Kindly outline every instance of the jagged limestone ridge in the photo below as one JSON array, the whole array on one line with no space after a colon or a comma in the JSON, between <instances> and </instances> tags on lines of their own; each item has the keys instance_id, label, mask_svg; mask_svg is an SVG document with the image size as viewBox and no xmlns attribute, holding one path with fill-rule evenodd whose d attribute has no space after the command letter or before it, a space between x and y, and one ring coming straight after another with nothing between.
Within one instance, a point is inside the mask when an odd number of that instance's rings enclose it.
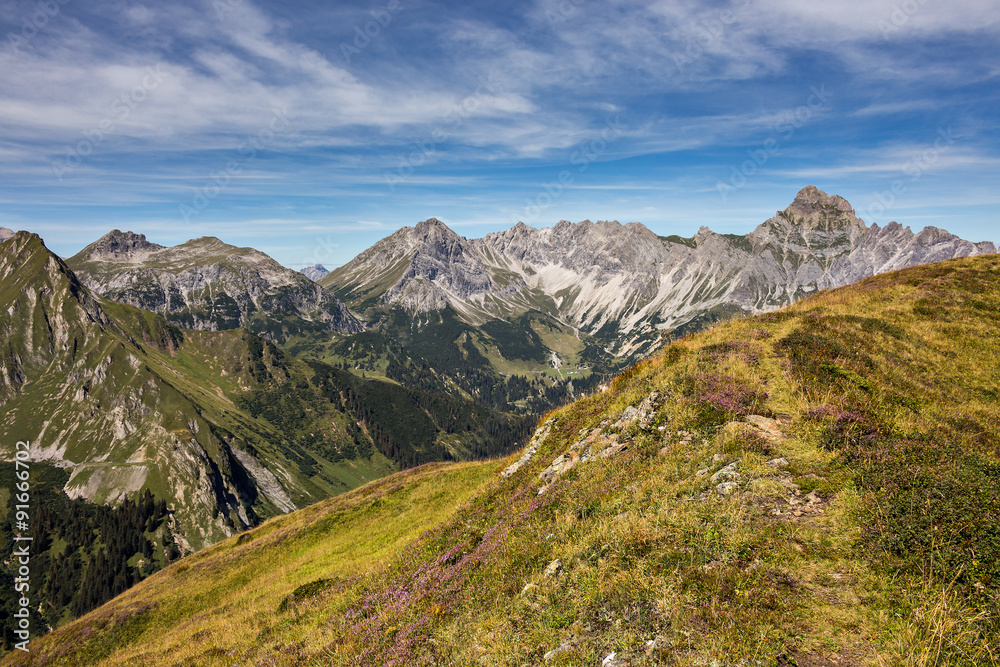
<instances>
[{"instance_id":1,"label":"jagged limestone ridge","mask_svg":"<svg viewBox=\"0 0 1000 667\"><path fill-rule=\"evenodd\" d=\"M846 200L809 186L801 190L789 206L745 236L720 235L703 226L692 239L658 237L640 223L562 221L552 228L536 229L520 223L511 229L472 240L460 237L435 218L397 231L321 281L353 306L363 309L394 304L416 313L451 307L472 324L538 309L593 336L603 331L619 354L628 354L628 340L682 325L713 311L757 313L789 304L820 289L846 284L860 278L922 263L995 252L992 242L972 243L931 227L917 234L894 223L882 229L863 223Z\"/></svg>"}]
</instances>

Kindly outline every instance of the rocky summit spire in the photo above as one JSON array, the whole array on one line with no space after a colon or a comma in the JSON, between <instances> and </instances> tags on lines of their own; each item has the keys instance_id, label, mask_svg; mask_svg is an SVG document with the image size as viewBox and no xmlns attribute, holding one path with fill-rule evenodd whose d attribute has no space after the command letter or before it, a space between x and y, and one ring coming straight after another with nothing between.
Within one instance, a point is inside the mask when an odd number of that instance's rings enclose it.
<instances>
[{"instance_id":1,"label":"rocky summit spire","mask_svg":"<svg viewBox=\"0 0 1000 667\"><path fill-rule=\"evenodd\" d=\"M415 226L414 231L415 237L423 240L432 239L436 240L443 239L458 239L462 238L441 221L436 218L432 217L428 219L420 222Z\"/></svg>"},{"instance_id":2,"label":"rocky summit spire","mask_svg":"<svg viewBox=\"0 0 1000 667\"><path fill-rule=\"evenodd\" d=\"M781 234L804 234L808 237L816 233L823 235L844 235L853 240L868 232L868 226L857 217L851 204L839 195L830 195L811 185L800 190L791 204L782 211L778 211L775 217L765 223L755 231L753 235L760 235L762 229L779 228L784 230ZM828 238L808 240L807 245L827 245L833 240Z\"/></svg>"}]
</instances>

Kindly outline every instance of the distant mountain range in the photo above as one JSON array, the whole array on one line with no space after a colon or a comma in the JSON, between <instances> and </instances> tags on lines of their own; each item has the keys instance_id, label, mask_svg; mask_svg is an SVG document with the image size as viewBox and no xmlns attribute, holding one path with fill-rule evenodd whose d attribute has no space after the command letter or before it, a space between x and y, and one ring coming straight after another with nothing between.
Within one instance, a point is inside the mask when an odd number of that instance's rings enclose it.
<instances>
[{"instance_id":1,"label":"distant mountain range","mask_svg":"<svg viewBox=\"0 0 1000 667\"><path fill-rule=\"evenodd\" d=\"M320 281L370 322L378 320L380 309L397 305L414 314L452 308L461 320L474 325L536 311L573 330L593 336L612 353L624 357L649 350L661 332L695 325L720 315L749 314L775 309L822 289L844 285L874 274L934 261L997 252L992 242L972 243L930 226L918 234L894 222L883 228L863 223L846 200L809 186L800 191L791 204L745 236L717 234L703 226L694 237L658 236L639 223L596 222L560 222L552 228L534 229L521 223L506 231L471 240L461 237L433 218L394 233Z\"/></svg>"},{"instance_id":2,"label":"distant mountain range","mask_svg":"<svg viewBox=\"0 0 1000 667\"><path fill-rule=\"evenodd\" d=\"M108 298L161 314L176 325L190 329L214 331L241 328L278 342L304 333L347 334L359 332L363 327L340 301L304 276L282 266L265 254L250 248L237 248L212 237L204 237L170 248L151 243L141 234L114 230L69 259L67 263L87 286Z\"/></svg>"},{"instance_id":3,"label":"distant mountain range","mask_svg":"<svg viewBox=\"0 0 1000 667\"><path fill-rule=\"evenodd\" d=\"M814 293L891 270L952 258L996 253L992 242L972 243L930 226L917 234L895 222L883 227L863 223L846 200L809 186L801 190L790 205L746 235L721 235L703 227L692 237L658 236L638 222L561 222L549 229L535 229L523 224L481 239L464 239L434 217L390 235L320 280L385 341L399 341L443 374L455 371L451 379L475 397L491 396L497 405L525 404L509 383L520 375L544 384L545 402L557 405L657 349L665 337L679 337L724 319L776 309ZM320 353L316 345L307 345L309 355Z\"/></svg>"},{"instance_id":4,"label":"distant mountain range","mask_svg":"<svg viewBox=\"0 0 1000 667\"><path fill-rule=\"evenodd\" d=\"M464 239L435 218L401 229L330 273L320 264L295 273L259 251L231 246L209 236L169 248L151 243L140 233L113 231L66 262L87 286L105 297L158 313L181 328L218 331L240 327L275 342L296 356L323 360L359 375L380 377L523 413L537 413L570 399L658 348L665 337L684 335L726 318L772 310L817 292L891 270L940 260L997 252L992 242L972 243L930 226L917 234L895 222L883 227L862 222L846 200L809 186L801 190L790 205L746 235L716 234L704 226L692 237L658 236L638 222L561 222L551 228L537 229L521 224L481 239Z\"/></svg>"}]
</instances>

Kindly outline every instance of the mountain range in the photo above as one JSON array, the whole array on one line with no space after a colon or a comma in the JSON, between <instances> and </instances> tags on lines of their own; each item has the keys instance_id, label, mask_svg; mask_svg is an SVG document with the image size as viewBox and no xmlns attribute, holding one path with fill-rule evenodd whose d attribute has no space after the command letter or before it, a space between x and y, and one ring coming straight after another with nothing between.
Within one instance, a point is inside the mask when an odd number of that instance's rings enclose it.
<instances>
[{"instance_id":1,"label":"mountain range","mask_svg":"<svg viewBox=\"0 0 1000 667\"><path fill-rule=\"evenodd\" d=\"M317 282L330 272L323 265L317 264L316 265L300 270L301 273L310 279Z\"/></svg>"},{"instance_id":2,"label":"mountain range","mask_svg":"<svg viewBox=\"0 0 1000 667\"><path fill-rule=\"evenodd\" d=\"M0 364L0 421L7 439L34 441L36 460L72 470L65 490L70 496L111 503L147 487L169 502L178 520L178 538L188 552L258 523L261 518L288 511L355 486L395 468L443 458L486 454L490 439L474 428L497 416L488 408L375 380L363 380L336 368L292 358L273 344L240 329L217 332L181 330L157 314L96 296L34 235L20 232L4 243L0 272L5 348Z\"/></svg>"},{"instance_id":3,"label":"mountain range","mask_svg":"<svg viewBox=\"0 0 1000 667\"><path fill-rule=\"evenodd\" d=\"M596 222L561 222L549 229L535 229L521 223L510 229L471 240L461 237L433 218L391 235L320 280L361 315L395 304L412 313L429 313L451 307L465 323L476 324L538 311L575 331L593 336L618 356L629 357L654 345L660 333L709 319L715 314L753 314L781 307L820 290L851 283L867 276L944 259L997 252L993 242L972 243L930 226L917 234L895 222L883 227L863 223L846 200L809 186L801 190L789 206L745 236L717 234L703 226L694 237L658 236L639 223Z\"/></svg>"},{"instance_id":4,"label":"mountain range","mask_svg":"<svg viewBox=\"0 0 1000 667\"><path fill-rule=\"evenodd\" d=\"M204 237L170 248L151 243L141 234L114 230L66 261L85 285L108 298L161 314L176 325L189 329L214 331L241 328L272 340L283 341L294 335L305 333L334 334L356 333L363 327L340 301L304 276L282 266L265 254L253 249L230 246L213 237Z\"/></svg>"},{"instance_id":5,"label":"mountain range","mask_svg":"<svg viewBox=\"0 0 1000 667\"><path fill-rule=\"evenodd\" d=\"M680 337L721 320L773 310L817 292L891 270L951 258L995 253L993 242L972 243L930 226L917 233L895 222L883 227L862 222L846 200L809 186L802 189L790 205L746 235L720 235L704 227L692 237L658 236L638 222L561 222L551 228L535 229L522 224L480 239L464 239L435 218L399 230L319 280L388 344L398 341L475 399L490 397L499 408L537 410L569 400L659 348L665 337ZM302 353L333 361L346 359L341 353L304 340ZM527 402L511 381L528 377L545 396Z\"/></svg>"},{"instance_id":6,"label":"mountain range","mask_svg":"<svg viewBox=\"0 0 1000 667\"><path fill-rule=\"evenodd\" d=\"M399 230L332 272L318 265L295 273L256 250L232 247L214 238L196 239L170 249L148 242L144 235L115 230L66 261L85 284L104 297L158 313L182 328L216 331L242 327L277 343L293 353L406 383L417 381L406 368L430 368L437 377L417 373L436 388L512 411L536 411L570 398L657 349L664 335L684 335L721 319L773 310L811 294L873 275L923 263L996 252L993 242L972 243L930 226L917 233L895 222L883 227L864 223L846 200L807 185L789 206L745 235L717 234L703 226L694 237L658 236L640 223L562 221L552 228L534 229L523 224L479 239L464 239L435 218ZM374 346L342 343L365 329ZM521 380L535 384L526 399Z\"/></svg>"},{"instance_id":7,"label":"mountain range","mask_svg":"<svg viewBox=\"0 0 1000 667\"><path fill-rule=\"evenodd\" d=\"M13 461L15 442L30 442L34 494L74 512L72 500L118 506L147 492L169 512L162 525L151 522L137 536L151 543L143 563L108 570L116 583L95 582L95 590L114 593L148 573L151 561L166 562L170 553L190 553L279 514L295 510L398 470L432 461L486 457L506 453L520 442L530 422L473 402L363 378L319 362L296 359L266 340L242 329L219 331L181 330L160 315L96 295L35 235L20 231L0 244L0 432L6 461ZM87 563L103 562L92 549L92 536L48 535L47 540L68 543L65 559L80 561L79 581L87 580ZM53 589L46 594L44 622L56 624L69 606L89 609ZM8 543L13 535L10 520L2 524L0 542ZM98 603L104 599L99 591L90 598ZM8 462L0 473L13 475Z\"/></svg>"}]
</instances>

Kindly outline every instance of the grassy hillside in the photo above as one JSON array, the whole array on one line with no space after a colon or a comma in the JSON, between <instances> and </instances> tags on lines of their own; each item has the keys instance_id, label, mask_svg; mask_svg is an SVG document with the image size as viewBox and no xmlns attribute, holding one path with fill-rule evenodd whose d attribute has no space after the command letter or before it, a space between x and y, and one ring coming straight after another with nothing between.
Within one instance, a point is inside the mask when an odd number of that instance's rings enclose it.
<instances>
[{"instance_id":1,"label":"grassy hillside","mask_svg":"<svg viewBox=\"0 0 1000 667\"><path fill-rule=\"evenodd\" d=\"M66 629L68 661L88 665L105 660L127 664L163 664L163 655L170 655L168 663L187 665L226 661L228 650L205 643L209 637L227 638L239 644L256 644L262 636L257 619L289 616L302 619L316 611L315 599L335 590L343 591L371 576L397 557L403 546L450 517L458 504L478 491L492 474L493 464L433 464L410 470L265 524L257 529L180 561L179 566L155 575L116 600L125 605L107 613L98 611ZM287 629L304 637L324 622L322 613L307 624L287 624ZM194 617L206 624L189 623ZM33 659L46 659L35 652ZM163 632L169 626L177 631ZM8 657L16 663L18 655Z\"/></svg>"},{"instance_id":2,"label":"grassy hillside","mask_svg":"<svg viewBox=\"0 0 1000 667\"><path fill-rule=\"evenodd\" d=\"M529 447L502 463L421 468L259 527L176 564L93 613L33 644L33 653L9 656L7 664L322 665L722 665L997 665L1000 654L1000 257L989 256L909 269L817 295L784 311L728 323L678 342L618 378L609 389L545 416ZM417 497L424 518L405 513Z\"/></svg>"}]
</instances>

